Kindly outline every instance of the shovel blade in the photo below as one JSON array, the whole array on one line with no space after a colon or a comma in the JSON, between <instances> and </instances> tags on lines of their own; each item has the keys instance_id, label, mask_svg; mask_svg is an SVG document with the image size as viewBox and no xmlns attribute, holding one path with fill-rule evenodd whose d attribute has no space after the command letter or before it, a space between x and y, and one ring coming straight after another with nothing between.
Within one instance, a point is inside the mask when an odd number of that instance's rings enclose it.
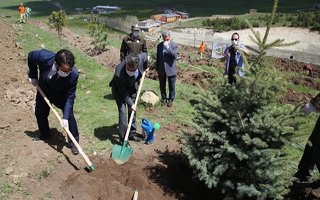
<instances>
[{"instance_id":1,"label":"shovel blade","mask_svg":"<svg viewBox=\"0 0 320 200\"><path fill-rule=\"evenodd\" d=\"M129 159L133 152L131 148L132 147L127 146L127 142L123 142L125 143L122 145L118 145L116 144L113 149L112 153L112 157L115 162L119 165L125 164Z\"/></svg>"}]
</instances>

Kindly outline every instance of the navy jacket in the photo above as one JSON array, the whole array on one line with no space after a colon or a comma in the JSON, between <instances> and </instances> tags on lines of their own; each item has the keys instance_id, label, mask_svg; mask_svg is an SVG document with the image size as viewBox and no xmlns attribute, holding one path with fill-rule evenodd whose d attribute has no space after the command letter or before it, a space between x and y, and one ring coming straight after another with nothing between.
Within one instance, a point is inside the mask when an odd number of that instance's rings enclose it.
<instances>
[{"instance_id":1,"label":"navy jacket","mask_svg":"<svg viewBox=\"0 0 320 200\"><path fill-rule=\"evenodd\" d=\"M176 63L177 53L178 51L177 44L171 41L170 41L169 45L169 49L166 49L163 44L163 42L159 43L157 46L157 51L156 68L158 72L159 76L173 76L177 75L176 68Z\"/></svg>"},{"instance_id":2,"label":"navy jacket","mask_svg":"<svg viewBox=\"0 0 320 200\"><path fill-rule=\"evenodd\" d=\"M78 78L79 74L76 68L73 66L71 73L66 77L60 77L56 72L51 79L48 79L48 75L52 68L54 61L56 53L46 50L39 50L37 51L31 51L28 55L29 78L38 79L40 88L42 89L52 103L62 106L61 108L64 112L63 115L63 119L69 119L71 112L73 112L73 106L74 102Z\"/></svg>"},{"instance_id":3,"label":"navy jacket","mask_svg":"<svg viewBox=\"0 0 320 200\"><path fill-rule=\"evenodd\" d=\"M112 81L111 85L112 87L112 92L115 99L121 99L125 101L130 108L134 103L134 100L136 97L137 90L142 76L142 72L147 68L147 54L145 53L140 53L139 55L138 53L139 59L138 73L137 77L132 76L132 77L129 76L126 71L126 62L124 61L117 65Z\"/></svg>"}]
</instances>

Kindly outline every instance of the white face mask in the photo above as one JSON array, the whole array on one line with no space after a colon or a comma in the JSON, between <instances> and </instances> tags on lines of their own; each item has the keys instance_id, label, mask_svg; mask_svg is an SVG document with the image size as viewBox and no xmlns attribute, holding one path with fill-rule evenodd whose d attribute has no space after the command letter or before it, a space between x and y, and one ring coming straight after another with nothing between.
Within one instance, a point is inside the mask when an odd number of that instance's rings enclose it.
<instances>
[{"instance_id":1,"label":"white face mask","mask_svg":"<svg viewBox=\"0 0 320 200\"><path fill-rule=\"evenodd\" d=\"M69 72L67 73L60 70L57 71L57 72L60 77L66 77L72 72Z\"/></svg>"},{"instance_id":2,"label":"white face mask","mask_svg":"<svg viewBox=\"0 0 320 200\"><path fill-rule=\"evenodd\" d=\"M136 72L134 71L135 72L128 71L126 68L126 73L131 77L135 75Z\"/></svg>"},{"instance_id":3,"label":"white face mask","mask_svg":"<svg viewBox=\"0 0 320 200\"><path fill-rule=\"evenodd\" d=\"M232 45L237 45L238 44L238 40L236 41L237 40L232 40Z\"/></svg>"}]
</instances>

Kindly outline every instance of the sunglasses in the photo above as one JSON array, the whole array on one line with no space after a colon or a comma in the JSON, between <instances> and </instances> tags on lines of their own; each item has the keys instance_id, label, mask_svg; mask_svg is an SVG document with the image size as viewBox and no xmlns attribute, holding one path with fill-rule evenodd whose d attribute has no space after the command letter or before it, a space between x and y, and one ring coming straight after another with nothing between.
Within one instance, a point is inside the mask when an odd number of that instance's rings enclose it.
<instances>
[{"instance_id":1,"label":"sunglasses","mask_svg":"<svg viewBox=\"0 0 320 200\"><path fill-rule=\"evenodd\" d=\"M232 37L231 41L238 41L238 39L233 39Z\"/></svg>"}]
</instances>

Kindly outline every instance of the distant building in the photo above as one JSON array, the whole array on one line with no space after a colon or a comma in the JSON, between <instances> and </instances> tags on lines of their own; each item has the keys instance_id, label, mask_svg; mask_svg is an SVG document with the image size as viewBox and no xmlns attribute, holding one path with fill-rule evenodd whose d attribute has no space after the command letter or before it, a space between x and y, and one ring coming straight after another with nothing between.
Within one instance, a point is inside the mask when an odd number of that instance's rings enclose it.
<instances>
[{"instance_id":1,"label":"distant building","mask_svg":"<svg viewBox=\"0 0 320 200\"><path fill-rule=\"evenodd\" d=\"M189 13L179 11L175 11L175 14L180 15L181 20L182 19L186 19L189 18Z\"/></svg>"},{"instance_id":2,"label":"distant building","mask_svg":"<svg viewBox=\"0 0 320 200\"><path fill-rule=\"evenodd\" d=\"M99 14L106 14L116 11L121 10L121 7L115 6L96 6L92 8L92 12Z\"/></svg>"},{"instance_id":3,"label":"distant building","mask_svg":"<svg viewBox=\"0 0 320 200\"><path fill-rule=\"evenodd\" d=\"M257 9L249 9L249 13L252 14L253 14L257 13Z\"/></svg>"},{"instance_id":4,"label":"distant building","mask_svg":"<svg viewBox=\"0 0 320 200\"><path fill-rule=\"evenodd\" d=\"M146 19L148 20L141 21L139 24L140 29L143 31L147 31L147 32L153 29L162 25L164 23L158 20L150 19Z\"/></svg>"}]
</instances>

